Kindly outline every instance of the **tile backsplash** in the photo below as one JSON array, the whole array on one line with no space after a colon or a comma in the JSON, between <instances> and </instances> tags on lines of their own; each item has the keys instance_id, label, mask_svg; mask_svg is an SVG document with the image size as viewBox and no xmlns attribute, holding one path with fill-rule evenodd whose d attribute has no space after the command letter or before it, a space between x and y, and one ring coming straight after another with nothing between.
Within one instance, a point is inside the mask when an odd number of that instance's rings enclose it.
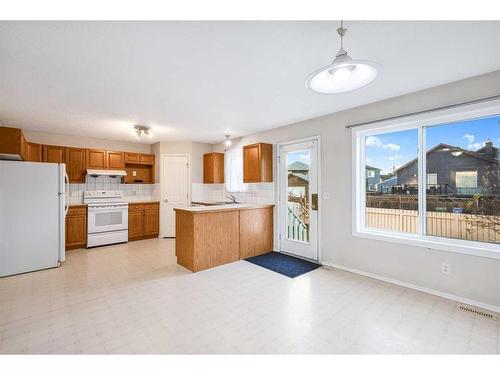
<instances>
[{"instance_id":1,"label":"tile backsplash","mask_svg":"<svg viewBox=\"0 0 500 375\"><path fill-rule=\"evenodd\" d=\"M126 202L154 201L158 201L160 197L160 184L123 184L121 178L115 178L108 176L91 177L87 175L85 183L78 184L74 183L69 184L69 192L67 192L66 198L69 204L83 204L83 192L91 190L118 190L123 191Z\"/></svg>"},{"instance_id":2,"label":"tile backsplash","mask_svg":"<svg viewBox=\"0 0 500 375\"><path fill-rule=\"evenodd\" d=\"M126 202L159 201L161 192L160 188L160 184L123 184L121 178L113 178L109 176L99 176L98 178L86 176L86 183L77 184L73 183L69 184L69 191L66 195L66 199L70 204L74 205L83 203L83 192L87 190L118 190L123 191ZM275 183L259 183L257 184L245 184L246 190L245 192L232 193L238 201L246 203L263 203L261 204L275 203ZM226 200L227 193L224 184L214 184L192 183L191 200L201 202L205 201L214 202Z\"/></svg>"},{"instance_id":3,"label":"tile backsplash","mask_svg":"<svg viewBox=\"0 0 500 375\"><path fill-rule=\"evenodd\" d=\"M271 204L275 203L275 183L263 183L245 184L246 192L228 193L226 192L224 184L214 184L192 183L192 196L191 200L195 202L209 201L212 202L222 201L226 200L226 195L232 194L236 197L237 201L248 203Z\"/></svg>"}]
</instances>

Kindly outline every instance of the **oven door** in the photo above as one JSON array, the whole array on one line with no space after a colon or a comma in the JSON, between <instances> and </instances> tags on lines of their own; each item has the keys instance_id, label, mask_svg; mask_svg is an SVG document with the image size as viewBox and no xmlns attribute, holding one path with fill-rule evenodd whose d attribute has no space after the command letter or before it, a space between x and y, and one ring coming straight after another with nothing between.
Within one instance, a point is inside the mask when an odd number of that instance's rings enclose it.
<instances>
[{"instance_id":1,"label":"oven door","mask_svg":"<svg viewBox=\"0 0 500 375\"><path fill-rule=\"evenodd\" d=\"M128 206L124 205L118 206L88 206L88 233L98 233L123 230L128 230Z\"/></svg>"}]
</instances>

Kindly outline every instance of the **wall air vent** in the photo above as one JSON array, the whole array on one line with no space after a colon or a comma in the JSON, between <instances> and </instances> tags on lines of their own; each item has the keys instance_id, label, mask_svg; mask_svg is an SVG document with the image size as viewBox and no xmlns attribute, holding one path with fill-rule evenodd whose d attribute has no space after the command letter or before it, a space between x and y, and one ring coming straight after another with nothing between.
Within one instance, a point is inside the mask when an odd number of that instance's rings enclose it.
<instances>
[{"instance_id":1,"label":"wall air vent","mask_svg":"<svg viewBox=\"0 0 500 375\"><path fill-rule=\"evenodd\" d=\"M491 320L497 320L497 315L496 313L469 305L463 304L457 304L457 306L458 310L481 317Z\"/></svg>"}]
</instances>

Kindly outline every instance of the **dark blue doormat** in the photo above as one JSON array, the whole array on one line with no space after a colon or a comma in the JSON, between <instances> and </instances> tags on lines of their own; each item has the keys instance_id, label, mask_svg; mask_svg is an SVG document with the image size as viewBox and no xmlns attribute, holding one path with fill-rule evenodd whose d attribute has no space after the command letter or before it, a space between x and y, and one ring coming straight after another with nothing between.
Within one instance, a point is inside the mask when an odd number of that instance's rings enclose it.
<instances>
[{"instance_id":1,"label":"dark blue doormat","mask_svg":"<svg viewBox=\"0 0 500 375\"><path fill-rule=\"evenodd\" d=\"M283 275L293 278L314 270L320 267L321 265L273 251L272 252L257 256L245 259L247 261Z\"/></svg>"}]
</instances>

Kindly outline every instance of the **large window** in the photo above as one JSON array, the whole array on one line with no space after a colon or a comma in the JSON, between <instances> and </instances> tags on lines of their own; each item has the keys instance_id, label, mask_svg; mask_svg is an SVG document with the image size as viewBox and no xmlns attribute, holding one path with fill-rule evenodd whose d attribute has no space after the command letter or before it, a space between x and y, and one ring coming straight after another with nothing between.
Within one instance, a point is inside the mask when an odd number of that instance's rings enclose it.
<instances>
[{"instance_id":1,"label":"large window","mask_svg":"<svg viewBox=\"0 0 500 375\"><path fill-rule=\"evenodd\" d=\"M437 113L415 116L399 123L395 120L355 129L354 134L357 167L355 204L356 208L355 234L384 240L395 241L433 248L456 251L485 256L500 258L500 196L499 173L500 145L500 102L490 102Z\"/></svg>"}]
</instances>

